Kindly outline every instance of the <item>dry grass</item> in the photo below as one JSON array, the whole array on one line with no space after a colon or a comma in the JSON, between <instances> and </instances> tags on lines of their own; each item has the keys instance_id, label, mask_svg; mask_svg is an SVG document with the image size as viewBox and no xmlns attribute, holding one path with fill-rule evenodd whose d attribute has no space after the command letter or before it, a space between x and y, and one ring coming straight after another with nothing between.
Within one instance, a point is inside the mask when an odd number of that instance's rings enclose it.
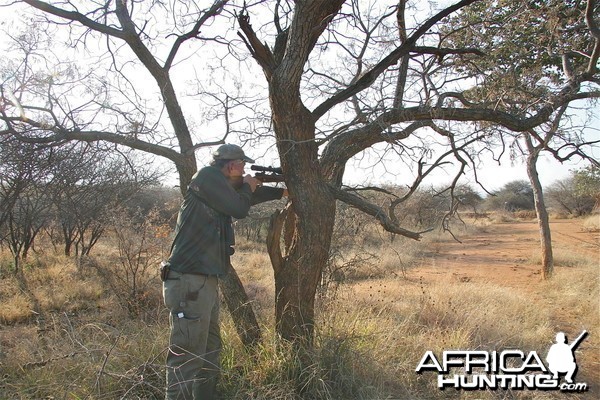
<instances>
[{"instance_id":1,"label":"dry grass","mask_svg":"<svg viewBox=\"0 0 600 400\"><path fill-rule=\"evenodd\" d=\"M471 349L497 350L515 348L545 353L557 330L567 323L577 333L584 327L593 332L585 342L578 360L588 368L581 374L592 386L600 384L597 372L589 373L589 365L598 370L597 350L600 344L596 331L600 326L598 311L599 287L598 261L565 252L556 252L556 278L525 293L491 283L451 281L435 283L410 278L406 271L428 262L427 254L434 253L447 240L435 234L420 244L376 234L372 238L362 240L360 249L340 260L347 263L366 248L377 255L377 262L349 265L345 279L333 290L323 292L318 303L315 349L300 352L281 342L273 331L274 284L270 263L262 245L240 242L233 260L259 315L265 340L252 355L241 345L229 315L223 312L222 331L224 345L221 390L225 399L440 399L450 397L464 399L540 399L561 397L550 392L462 392L438 390L433 373L417 374L413 371L426 350ZM0 337L0 399L160 399L164 383L164 362L168 328L166 311L160 304L149 303L145 312L133 318L106 287L93 268L78 268L70 259L51 255L28 266L20 281L5 266L9 264L7 254L1 261L0 297L2 301ZM160 296L160 283L156 282L152 296ZM485 229L485 225L465 230Z\"/></svg>"},{"instance_id":2,"label":"dry grass","mask_svg":"<svg viewBox=\"0 0 600 400\"><path fill-rule=\"evenodd\" d=\"M592 215L587 218L586 218L583 224L583 229L589 232L600 232L600 213Z\"/></svg>"}]
</instances>

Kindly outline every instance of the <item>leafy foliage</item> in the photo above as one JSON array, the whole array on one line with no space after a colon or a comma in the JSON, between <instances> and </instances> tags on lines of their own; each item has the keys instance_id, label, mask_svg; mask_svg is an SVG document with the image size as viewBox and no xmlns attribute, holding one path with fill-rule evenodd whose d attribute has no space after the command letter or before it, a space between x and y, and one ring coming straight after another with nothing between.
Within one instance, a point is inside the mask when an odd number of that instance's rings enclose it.
<instances>
[{"instance_id":1,"label":"leafy foliage","mask_svg":"<svg viewBox=\"0 0 600 400\"><path fill-rule=\"evenodd\" d=\"M591 198L600 199L600 166L592 165L586 168L574 172L574 188L577 195Z\"/></svg>"},{"instance_id":2,"label":"leafy foliage","mask_svg":"<svg viewBox=\"0 0 600 400\"><path fill-rule=\"evenodd\" d=\"M533 191L530 184L526 181L520 180L516 181L508 182L499 190L493 193L486 201L486 205L488 209L495 210L515 211L522 210L534 210L534 204Z\"/></svg>"},{"instance_id":3,"label":"leafy foliage","mask_svg":"<svg viewBox=\"0 0 600 400\"><path fill-rule=\"evenodd\" d=\"M598 169L592 166L586 168L574 171L568 178L554 182L546 191L547 198L549 203L555 210L576 216L585 215L590 213L598 203L600 194L600 178L597 173Z\"/></svg>"},{"instance_id":4,"label":"leafy foliage","mask_svg":"<svg viewBox=\"0 0 600 400\"><path fill-rule=\"evenodd\" d=\"M505 110L523 112L530 107L537 108L544 104L540 100L561 88L568 78L563 68L565 62L569 62L571 74L582 73L590 60L582 53L591 53L594 43L584 20L586 1L578 0L541 0L521 2L498 0L491 2L478 2L451 19L445 30L448 44L458 47L478 46L485 52L485 57L463 56L454 56L449 59L458 69L478 78L477 84L469 93L470 99L491 103ZM596 4L596 16L600 11L600 4ZM459 32L451 32L456 27L461 27Z\"/></svg>"}]
</instances>

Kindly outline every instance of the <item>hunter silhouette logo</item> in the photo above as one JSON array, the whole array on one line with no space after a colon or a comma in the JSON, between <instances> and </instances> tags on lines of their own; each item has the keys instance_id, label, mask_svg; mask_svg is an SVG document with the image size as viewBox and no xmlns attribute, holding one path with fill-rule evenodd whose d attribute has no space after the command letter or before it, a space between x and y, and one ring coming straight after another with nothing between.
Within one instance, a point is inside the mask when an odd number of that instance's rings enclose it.
<instances>
[{"instance_id":1,"label":"hunter silhouette logo","mask_svg":"<svg viewBox=\"0 0 600 400\"><path fill-rule=\"evenodd\" d=\"M546 358L548 364L548 368L553 374L553 379L559 379L559 373L566 373L566 382L571 384L577 370L577 366L574 352L576 348L583 340L587 335L588 333L585 329L574 342L567 344L567 339L563 331L556 334L556 343L552 345Z\"/></svg>"},{"instance_id":2,"label":"hunter silhouette logo","mask_svg":"<svg viewBox=\"0 0 600 400\"><path fill-rule=\"evenodd\" d=\"M585 329L578 337L569 344L564 333L560 332L556 334L556 342L550 346L544 363L535 350L527 353L520 350L512 349L500 351L466 350L445 350L439 359L432 351L426 351L414 372L421 373L428 371L436 371L438 375L438 388L442 390L449 388L460 390L493 390L500 389L559 390L563 392L583 392L588 390L588 383L577 383L573 381L578 368L575 357L575 351L588 334ZM561 383L561 375L565 375L565 381Z\"/></svg>"}]
</instances>

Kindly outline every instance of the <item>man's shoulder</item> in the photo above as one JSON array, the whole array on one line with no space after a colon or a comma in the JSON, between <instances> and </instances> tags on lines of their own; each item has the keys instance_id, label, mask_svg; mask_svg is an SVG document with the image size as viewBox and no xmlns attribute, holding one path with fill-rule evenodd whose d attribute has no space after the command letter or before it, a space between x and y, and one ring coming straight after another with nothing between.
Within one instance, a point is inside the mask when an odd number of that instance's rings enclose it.
<instances>
[{"instance_id":1,"label":"man's shoulder","mask_svg":"<svg viewBox=\"0 0 600 400\"><path fill-rule=\"evenodd\" d=\"M222 172L216 167L214 166L205 166L196 172L192 179L193 180L201 179L207 177L215 177L223 176Z\"/></svg>"},{"instance_id":2,"label":"man's shoulder","mask_svg":"<svg viewBox=\"0 0 600 400\"><path fill-rule=\"evenodd\" d=\"M211 186L211 183L216 179L220 179L219 175L224 175L218 169L212 166L208 166L200 169L195 173L190 182L188 189L193 192L199 194L205 190L206 190L207 186Z\"/></svg>"},{"instance_id":3,"label":"man's shoulder","mask_svg":"<svg viewBox=\"0 0 600 400\"><path fill-rule=\"evenodd\" d=\"M221 171L217 168L213 166L206 166L197 171L193 177L190 183L190 188L197 191L202 186L203 182L213 182L216 180L223 179L225 178Z\"/></svg>"}]
</instances>

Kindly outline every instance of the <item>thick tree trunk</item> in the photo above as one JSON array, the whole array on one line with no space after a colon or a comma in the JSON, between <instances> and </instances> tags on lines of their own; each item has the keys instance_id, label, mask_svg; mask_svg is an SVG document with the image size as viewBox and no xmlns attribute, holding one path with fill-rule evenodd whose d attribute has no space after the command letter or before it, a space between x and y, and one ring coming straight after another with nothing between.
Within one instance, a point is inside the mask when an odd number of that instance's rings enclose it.
<instances>
[{"instance_id":1,"label":"thick tree trunk","mask_svg":"<svg viewBox=\"0 0 600 400\"><path fill-rule=\"evenodd\" d=\"M541 185L537 169L537 162L540 150L535 148L531 142L531 140L528 136L526 139L529 153L527 160L527 170L530 182L532 186L534 197L534 203L539 227L541 248L542 268L542 275L543 279L549 279L552 277L554 265L553 254L551 239L551 233L549 221L549 216L544 202L542 185Z\"/></svg>"},{"instance_id":2,"label":"thick tree trunk","mask_svg":"<svg viewBox=\"0 0 600 400\"><path fill-rule=\"evenodd\" d=\"M304 197L303 202L314 206L313 211L307 215L299 215L294 212L297 203L285 213L274 216L268 235L268 247L274 270L276 297L275 315L277 333L284 339L305 346L311 346L314 336L315 314L315 293L328 259L335 213L335 200L329 195L320 195L316 189L312 198ZM284 236L285 252L280 249L281 234L284 222L286 224Z\"/></svg>"},{"instance_id":3,"label":"thick tree trunk","mask_svg":"<svg viewBox=\"0 0 600 400\"><path fill-rule=\"evenodd\" d=\"M335 216L335 200L322 173L318 158L318 148L314 141L315 126L309 111L293 99L289 98L290 92L281 90L276 93L272 92L271 102L274 109L273 118L278 140L278 148L291 202L285 214L285 252L280 249L280 235L273 231L282 231L281 218L278 226L269 233L269 252L274 270L276 297L276 330L281 337L298 344L310 346L313 340L315 316L314 304L316 291L324 268L328 259Z\"/></svg>"}]
</instances>

